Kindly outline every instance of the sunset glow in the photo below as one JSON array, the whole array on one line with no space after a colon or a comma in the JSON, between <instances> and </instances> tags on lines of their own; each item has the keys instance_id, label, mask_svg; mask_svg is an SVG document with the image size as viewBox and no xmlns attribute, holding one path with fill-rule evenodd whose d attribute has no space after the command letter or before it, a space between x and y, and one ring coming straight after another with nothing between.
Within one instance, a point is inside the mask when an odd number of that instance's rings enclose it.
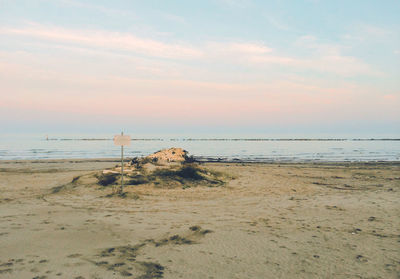
<instances>
[{"instance_id":1,"label":"sunset glow","mask_svg":"<svg viewBox=\"0 0 400 279\"><path fill-rule=\"evenodd\" d=\"M2 1L0 5L0 121L2 132L16 132L22 129L44 131L54 129L54 121L74 126L79 130L100 126L98 119L102 119L110 128L114 125L133 129L147 125L153 127L182 125L182 131L195 131L197 127L234 127L235 132L249 126L255 132L266 132L272 126L281 125L284 131L300 125L313 127L334 133L346 132L358 126L360 130L353 132L400 134L400 20L400 5L398 1L387 1L379 7L377 1L330 1L288 1L283 9L281 1L207 1L184 3L177 1L165 1L158 5L145 1L116 1L110 2L66 0L52 1ZM362 6L363 12L353 12Z\"/></svg>"}]
</instances>

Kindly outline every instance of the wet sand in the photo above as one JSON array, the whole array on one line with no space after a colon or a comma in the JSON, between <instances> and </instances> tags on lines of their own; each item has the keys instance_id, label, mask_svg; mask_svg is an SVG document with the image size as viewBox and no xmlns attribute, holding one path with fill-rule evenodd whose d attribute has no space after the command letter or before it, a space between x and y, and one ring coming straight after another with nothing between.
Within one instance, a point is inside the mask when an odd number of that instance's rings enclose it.
<instances>
[{"instance_id":1,"label":"wet sand","mask_svg":"<svg viewBox=\"0 0 400 279\"><path fill-rule=\"evenodd\" d=\"M135 198L105 197L110 189L97 186L84 176L118 164L112 160L56 160L52 161L0 161L0 278L253 278L400 278L400 163L277 164L206 163L207 168L227 173L235 178L222 187L167 188L145 185L127 187L127 191L135 194ZM82 177L79 187L70 183L77 175ZM53 191L62 185L73 185L61 191Z\"/></svg>"}]
</instances>

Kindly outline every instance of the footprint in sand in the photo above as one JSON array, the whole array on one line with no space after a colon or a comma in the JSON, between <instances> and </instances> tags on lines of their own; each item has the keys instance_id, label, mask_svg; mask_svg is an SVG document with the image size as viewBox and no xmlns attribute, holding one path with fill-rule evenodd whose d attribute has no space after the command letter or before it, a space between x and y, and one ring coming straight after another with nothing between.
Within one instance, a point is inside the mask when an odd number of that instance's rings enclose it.
<instances>
[{"instance_id":1,"label":"footprint in sand","mask_svg":"<svg viewBox=\"0 0 400 279\"><path fill-rule=\"evenodd\" d=\"M77 258L83 255L81 254L77 253L75 254L71 254L66 257L70 258Z\"/></svg>"},{"instance_id":2,"label":"footprint in sand","mask_svg":"<svg viewBox=\"0 0 400 279\"><path fill-rule=\"evenodd\" d=\"M114 272L118 272L121 276L128 277L133 276L131 271L134 270L140 271L141 275L135 278L163 278L164 266L154 262L148 261L137 261L136 258L140 253L143 247L147 245L152 245L155 247L170 245L188 245L197 243L197 240L207 234L213 232L210 230L204 230L199 226L191 226L188 232L181 236L177 234L158 240L148 239L134 246L130 245L121 246L104 249L94 257L96 258L90 262L98 266Z\"/></svg>"}]
</instances>

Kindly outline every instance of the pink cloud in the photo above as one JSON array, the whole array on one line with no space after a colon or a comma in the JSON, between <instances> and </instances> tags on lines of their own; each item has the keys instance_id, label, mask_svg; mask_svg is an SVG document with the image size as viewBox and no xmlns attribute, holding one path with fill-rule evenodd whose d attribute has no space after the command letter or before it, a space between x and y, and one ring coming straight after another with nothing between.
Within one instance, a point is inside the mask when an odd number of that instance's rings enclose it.
<instances>
[{"instance_id":1,"label":"pink cloud","mask_svg":"<svg viewBox=\"0 0 400 279\"><path fill-rule=\"evenodd\" d=\"M333 48L325 53L318 51L315 56L304 58L284 55L262 43L239 43L235 42L207 43L194 47L183 44L169 44L159 41L140 38L132 35L102 31L87 31L44 27L40 25L32 25L27 28L0 28L0 34L38 38L47 48L58 49L57 55L44 52L35 53L4 51L0 53L0 107L22 111L50 115L61 114L67 119L70 115L79 115L86 119L100 117L132 119L150 118L161 121L192 121L199 123L222 121L233 123L274 123L278 121L296 123L305 119L312 121L319 119L372 118L378 114L368 112L385 111L389 116L398 115L392 104L399 104L396 95L389 93L383 97L379 90L346 83L339 78L334 86L324 79L311 79L305 75L289 76L286 71L274 78L259 77L268 70L282 67L298 71L307 70L332 73L344 76L358 74L376 74L370 66L352 57L343 55ZM240 79L234 80L231 72L223 73L212 67L199 67L183 63L180 59L206 60L217 65L224 63L238 69ZM262 74L245 79L249 67ZM141 54L158 57L166 57L180 60L143 58ZM304 38L314 43L316 38ZM130 50L128 54L118 50Z\"/></svg>"},{"instance_id":2,"label":"pink cloud","mask_svg":"<svg viewBox=\"0 0 400 279\"><path fill-rule=\"evenodd\" d=\"M394 94L387 94L382 97L385 102L399 102L400 100L400 93L396 94L398 95Z\"/></svg>"},{"instance_id":3,"label":"pink cloud","mask_svg":"<svg viewBox=\"0 0 400 279\"><path fill-rule=\"evenodd\" d=\"M208 42L206 48L208 53L217 52L217 53L222 52L229 54L240 55L258 55L268 53L273 51L273 49L269 47L262 43L248 43L240 42L242 43L234 42Z\"/></svg>"},{"instance_id":4,"label":"pink cloud","mask_svg":"<svg viewBox=\"0 0 400 279\"><path fill-rule=\"evenodd\" d=\"M102 51L109 51L114 55L121 55L121 51L131 51L130 59L139 58L137 54L146 56L178 59L188 59L218 64L231 64L235 66L251 66L255 69L277 65L284 67L290 70L307 70L337 74L342 76L367 75L382 75L368 64L353 57L341 55L341 46L336 45L322 44L313 36L303 36L293 43L298 46L315 50L315 54L310 57L299 57L284 55L262 43L246 42L207 42L196 47L182 43L167 43L157 40L139 37L129 33L123 33L100 30L80 30L46 26L33 23L21 28L12 28L4 27L0 28L0 34L7 35L34 38L53 43L58 47L71 48L75 47L75 51L97 52ZM158 71L157 67L149 67L143 64L142 69L148 68L151 72Z\"/></svg>"},{"instance_id":5,"label":"pink cloud","mask_svg":"<svg viewBox=\"0 0 400 279\"><path fill-rule=\"evenodd\" d=\"M18 71L18 67L14 65L12 75L17 75L18 79L7 78L0 86L0 92L8 92L2 96L2 107L19 111L52 115L81 115L84 119L100 117L131 119L141 118L145 115L154 120L163 121L193 121L197 123L213 122L218 121L245 123L255 122L272 123L278 121L296 123L305 119L312 120L316 117L333 119L350 117L354 112L354 104L359 105L358 111L376 108L376 100L366 95L367 89L344 84L340 86L330 87L311 80L294 81L278 80L268 83L263 82L243 83L204 82L187 80L158 80L136 79L110 76L106 78L83 76L78 74L67 76L55 74L43 84L37 81L46 76L46 72L34 72L29 76L23 75L26 69L21 67L21 75ZM387 108L392 110L390 104L380 103L378 109ZM337 115L337 111L341 111L341 115Z\"/></svg>"},{"instance_id":6,"label":"pink cloud","mask_svg":"<svg viewBox=\"0 0 400 279\"><path fill-rule=\"evenodd\" d=\"M181 44L170 44L155 40L135 36L129 33L112 32L100 30L82 30L68 29L57 27L50 27L37 24L31 24L27 27L21 28L0 28L0 34L7 35L14 35L37 38L61 43L72 43L94 47L109 48L120 50L126 50L146 55L168 58L176 58L180 59L185 58L197 58L203 55L201 51L193 47Z\"/></svg>"},{"instance_id":7,"label":"pink cloud","mask_svg":"<svg viewBox=\"0 0 400 279\"><path fill-rule=\"evenodd\" d=\"M383 74L376 70L375 70L365 63L356 59L356 58L348 56L343 56L339 54L337 55L327 55L308 58L298 58L273 55L268 55L250 56L247 60L256 65L260 66L279 65L301 70L312 70L318 72L324 72L337 74L342 76L369 75L378 76Z\"/></svg>"}]
</instances>

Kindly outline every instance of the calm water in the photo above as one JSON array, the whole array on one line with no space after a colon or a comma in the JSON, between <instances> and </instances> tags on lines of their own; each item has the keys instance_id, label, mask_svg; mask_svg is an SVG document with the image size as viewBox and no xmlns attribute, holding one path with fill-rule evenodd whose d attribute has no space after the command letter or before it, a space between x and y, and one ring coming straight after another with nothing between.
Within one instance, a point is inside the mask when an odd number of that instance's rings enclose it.
<instances>
[{"instance_id":1,"label":"calm water","mask_svg":"<svg viewBox=\"0 0 400 279\"><path fill-rule=\"evenodd\" d=\"M131 146L125 147L125 157L136 157L145 156L163 148L176 147L181 147L189 151L191 155L204 159L208 158L229 160L240 159L250 161L400 161L400 140L365 140L361 141L349 139L337 141L328 141L270 140L251 141L247 140L188 140L188 138L173 138L169 137L155 140L133 140ZM113 145L112 136L94 138L104 138L108 140L77 140L77 137L73 138L61 137L47 141L43 136L0 136L0 160L23 159L48 159L71 158L116 158L120 156L120 148Z\"/></svg>"}]
</instances>

